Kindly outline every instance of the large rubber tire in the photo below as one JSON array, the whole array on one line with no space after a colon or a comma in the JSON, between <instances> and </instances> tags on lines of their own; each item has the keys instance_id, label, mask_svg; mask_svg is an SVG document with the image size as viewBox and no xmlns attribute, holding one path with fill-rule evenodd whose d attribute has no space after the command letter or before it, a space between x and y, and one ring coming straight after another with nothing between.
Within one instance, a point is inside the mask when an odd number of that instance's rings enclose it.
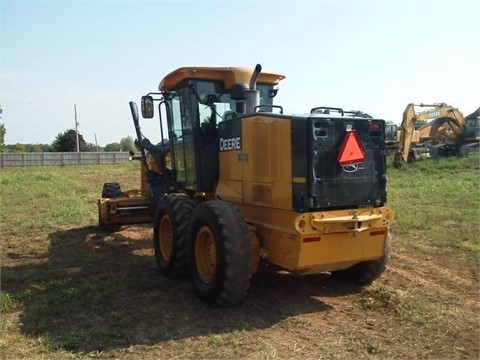
<instances>
[{"instance_id":1,"label":"large rubber tire","mask_svg":"<svg viewBox=\"0 0 480 360\"><path fill-rule=\"evenodd\" d=\"M173 276L181 276L187 273L188 269L188 261L187 248L189 232L190 220L195 207L194 201L186 195L180 194L169 194L162 197L157 206L154 219L153 241L155 257L157 265L161 274Z\"/></svg>"},{"instance_id":2,"label":"large rubber tire","mask_svg":"<svg viewBox=\"0 0 480 360\"><path fill-rule=\"evenodd\" d=\"M392 241L390 231L387 235L385 247L384 255L381 259L362 262L344 270L336 271L332 272L332 275L340 280L362 286L371 284L375 279L379 278L386 268L387 263L389 259L391 248L390 242Z\"/></svg>"},{"instance_id":3,"label":"large rubber tire","mask_svg":"<svg viewBox=\"0 0 480 360\"><path fill-rule=\"evenodd\" d=\"M103 185L102 194L102 198L119 198L124 197L121 190L120 184L117 182L114 182L110 183L106 183Z\"/></svg>"},{"instance_id":4,"label":"large rubber tire","mask_svg":"<svg viewBox=\"0 0 480 360\"><path fill-rule=\"evenodd\" d=\"M211 305L218 306L230 306L241 302L246 296L250 284L251 272L251 251L248 239L247 227L239 212L233 204L218 200L212 200L203 203L196 209L192 217L190 237L188 246L190 271L195 291L199 298Z\"/></svg>"}]
</instances>

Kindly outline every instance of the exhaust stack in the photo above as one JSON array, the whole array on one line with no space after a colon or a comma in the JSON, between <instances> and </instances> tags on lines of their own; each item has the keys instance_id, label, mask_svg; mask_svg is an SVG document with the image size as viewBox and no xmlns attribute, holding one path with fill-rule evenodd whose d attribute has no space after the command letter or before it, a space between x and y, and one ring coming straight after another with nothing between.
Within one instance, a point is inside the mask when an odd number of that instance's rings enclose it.
<instances>
[{"instance_id":1,"label":"exhaust stack","mask_svg":"<svg viewBox=\"0 0 480 360\"><path fill-rule=\"evenodd\" d=\"M255 107L259 105L260 103L260 94L258 90L256 88L257 81L262 69L261 65L257 64L251 77L250 82L250 86L249 90L246 91L246 113L252 113L255 111Z\"/></svg>"}]
</instances>

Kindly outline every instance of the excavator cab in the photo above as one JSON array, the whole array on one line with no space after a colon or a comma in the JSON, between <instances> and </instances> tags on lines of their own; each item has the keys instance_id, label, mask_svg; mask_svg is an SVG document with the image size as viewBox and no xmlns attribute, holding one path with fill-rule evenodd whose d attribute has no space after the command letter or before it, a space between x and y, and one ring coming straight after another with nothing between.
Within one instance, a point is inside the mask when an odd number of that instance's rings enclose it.
<instances>
[{"instance_id":1,"label":"excavator cab","mask_svg":"<svg viewBox=\"0 0 480 360\"><path fill-rule=\"evenodd\" d=\"M385 126L385 140L388 141L397 141L397 126L395 123L391 122L387 122Z\"/></svg>"},{"instance_id":2,"label":"excavator cab","mask_svg":"<svg viewBox=\"0 0 480 360\"><path fill-rule=\"evenodd\" d=\"M465 117L464 135L465 141L480 141L480 108L478 108L475 112Z\"/></svg>"}]
</instances>

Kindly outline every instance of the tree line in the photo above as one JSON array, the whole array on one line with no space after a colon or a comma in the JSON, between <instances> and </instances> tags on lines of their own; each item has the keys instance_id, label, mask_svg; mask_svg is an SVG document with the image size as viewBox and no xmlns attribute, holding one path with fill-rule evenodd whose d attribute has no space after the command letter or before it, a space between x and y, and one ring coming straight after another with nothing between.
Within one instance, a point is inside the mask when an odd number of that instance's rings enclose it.
<instances>
[{"instance_id":1,"label":"tree line","mask_svg":"<svg viewBox=\"0 0 480 360\"><path fill-rule=\"evenodd\" d=\"M63 133L59 133L51 144L23 144L19 143L13 144L5 144L6 129L4 124L0 122L0 152L13 152L17 153L30 152L77 152L77 134L75 130L71 129L67 130ZM117 143L109 143L104 148L91 143L87 143L79 132L78 137L79 151L83 152L110 151L136 151L136 148L133 137L129 136L123 138ZM2 118L2 109L0 105L0 121Z\"/></svg>"},{"instance_id":2,"label":"tree line","mask_svg":"<svg viewBox=\"0 0 480 360\"><path fill-rule=\"evenodd\" d=\"M50 144L23 144L19 143L13 144L5 144L3 139L0 145L0 152L14 152L18 153L23 152L77 152L76 130L71 129L57 135L54 141ZM119 143L110 143L103 147L90 143L86 142L81 134L78 134L79 150L80 152L119 151L136 151L134 140L130 135L121 139ZM1 135L3 124L0 124L0 138Z\"/></svg>"}]
</instances>

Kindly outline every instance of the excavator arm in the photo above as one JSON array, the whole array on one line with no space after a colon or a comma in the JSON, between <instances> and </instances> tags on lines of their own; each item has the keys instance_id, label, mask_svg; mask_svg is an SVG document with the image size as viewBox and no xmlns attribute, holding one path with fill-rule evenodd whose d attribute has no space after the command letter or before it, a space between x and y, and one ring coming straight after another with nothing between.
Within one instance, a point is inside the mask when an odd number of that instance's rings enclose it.
<instances>
[{"instance_id":1,"label":"excavator arm","mask_svg":"<svg viewBox=\"0 0 480 360\"><path fill-rule=\"evenodd\" d=\"M457 109L447 105L443 104L434 110L434 118L419 129L419 135L421 140L436 140L445 137L445 141L449 142L450 139L454 139L464 132L465 120L462 113ZM430 119L432 111L428 111L419 114L419 118L428 116Z\"/></svg>"},{"instance_id":2,"label":"excavator arm","mask_svg":"<svg viewBox=\"0 0 480 360\"><path fill-rule=\"evenodd\" d=\"M397 167L401 166L401 164L407 162L412 140L412 136L414 131L415 119L415 115L414 104L410 102L407 106L404 111L401 125L400 130L399 144L400 146L399 151L395 154L394 161L394 166Z\"/></svg>"}]
</instances>

